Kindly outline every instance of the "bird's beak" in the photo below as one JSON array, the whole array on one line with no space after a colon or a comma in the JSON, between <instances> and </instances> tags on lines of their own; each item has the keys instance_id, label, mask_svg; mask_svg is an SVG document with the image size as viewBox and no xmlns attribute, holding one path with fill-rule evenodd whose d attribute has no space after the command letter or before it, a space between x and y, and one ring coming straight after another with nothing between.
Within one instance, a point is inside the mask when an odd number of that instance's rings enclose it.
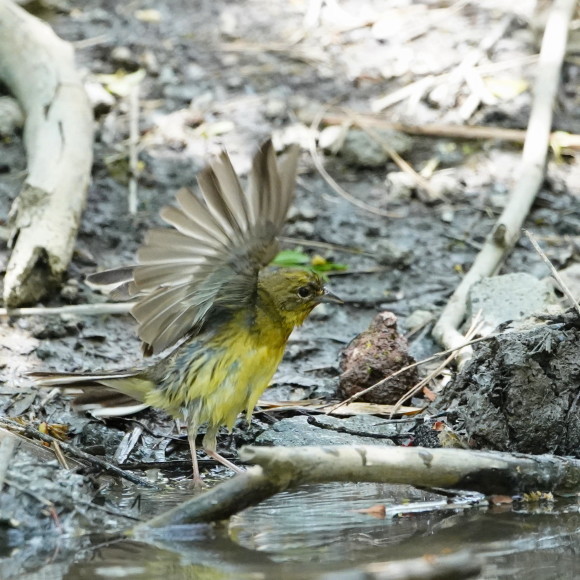
<instances>
[{"instance_id":1,"label":"bird's beak","mask_svg":"<svg viewBox=\"0 0 580 580\"><path fill-rule=\"evenodd\" d=\"M344 304L344 301L334 294L325 288L323 294L317 299L321 303L329 303Z\"/></svg>"}]
</instances>

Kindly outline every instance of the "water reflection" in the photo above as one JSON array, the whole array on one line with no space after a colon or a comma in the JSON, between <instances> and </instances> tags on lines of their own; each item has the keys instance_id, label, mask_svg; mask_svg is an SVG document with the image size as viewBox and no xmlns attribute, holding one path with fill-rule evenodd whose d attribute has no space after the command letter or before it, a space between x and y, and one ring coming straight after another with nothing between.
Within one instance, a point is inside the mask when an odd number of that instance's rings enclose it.
<instances>
[{"instance_id":1,"label":"water reflection","mask_svg":"<svg viewBox=\"0 0 580 580\"><path fill-rule=\"evenodd\" d=\"M290 578L299 580L346 577L363 578L352 571L373 563L420 557L429 554L444 554L466 549L485 556L485 565L481 578L569 579L580 577L577 553L580 548L580 519L577 502L559 503L554 507L517 509L509 505L499 508L475 507L464 509L448 504L439 496L407 487L365 483L310 486L276 496L261 505L243 512L221 527L191 526L174 530L150 545L125 540L112 542L94 537L92 547L87 546L61 578L131 578L137 580L153 578L245 579ZM183 487L167 492L141 495L141 509L149 515L162 511L190 497L192 492L187 483ZM381 519L358 511L382 503L387 507L387 518ZM128 506L135 499L128 496L125 500ZM438 508L424 511L437 503Z\"/></svg>"}]
</instances>

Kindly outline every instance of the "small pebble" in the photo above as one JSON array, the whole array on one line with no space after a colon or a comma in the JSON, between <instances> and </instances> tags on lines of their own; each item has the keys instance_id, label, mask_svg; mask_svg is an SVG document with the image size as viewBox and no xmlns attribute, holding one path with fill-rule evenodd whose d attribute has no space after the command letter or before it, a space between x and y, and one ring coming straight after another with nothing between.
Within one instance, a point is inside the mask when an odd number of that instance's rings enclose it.
<instances>
[{"instance_id":1,"label":"small pebble","mask_svg":"<svg viewBox=\"0 0 580 580\"><path fill-rule=\"evenodd\" d=\"M125 46L118 46L113 48L110 54L110 59L114 64L130 70L136 70L139 66L137 60L130 49Z\"/></svg>"},{"instance_id":2,"label":"small pebble","mask_svg":"<svg viewBox=\"0 0 580 580\"><path fill-rule=\"evenodd\" d=\"M412 194L416 187L416 182L414 178L405 172L391 172L386 176L385 184L389 197L391 201L407 201L411 198Z\"/></svg>"}]
</instances>

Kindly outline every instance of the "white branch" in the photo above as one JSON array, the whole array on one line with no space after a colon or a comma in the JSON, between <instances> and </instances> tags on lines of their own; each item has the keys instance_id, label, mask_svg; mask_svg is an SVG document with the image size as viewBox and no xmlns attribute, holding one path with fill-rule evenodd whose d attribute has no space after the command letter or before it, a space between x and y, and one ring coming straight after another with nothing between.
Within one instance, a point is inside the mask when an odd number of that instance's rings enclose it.
<instances>
[{"instance_id":1,"label":"white branch","mask_svg":"<svg viewBox=\"0 0 580 580\"><path fill-rule=\"evenodd\" d=\"M82 212L84 208L92 163L93 119L90 105L74 63L74 52L70 44L57 37L50 27L14 4L11 0L0 0L0 77L18 100L26 116L24 140L28 158L28 176L20 193L11 210L11 237L12 253L8 265L4 285L4 299L7 306L16 306L37 301L61 280L71 258Z\"/></svg>"},{"instance_id":2,"label":"white branch","mask_svg":"<svg viewBox=\"0 0 580 580\"><path fill-rule=\"evenodd\" d=\"M343 446L321 447L245 447L240 450L240 458L258 465L196 497L135 527L130 533L138 538L145 538L155 533L155 529L223 520L278 493L306 483L349 482L374 482L411 485L423 488L437 488L476 491L486 494L513 494L535 491L545 491L565 495L576 494L580 489L580 460L546 455L538 456L457 449L431 449L415 447Z\"/></svg>"},{"instance_id":3,"label":"white branch","mask_svg":"<svg viewBox=\"0 0 580 580\"><path fill-rule=\"evenodd\" d=\"M556 0L551 11L543 38L534 90L534 99L516 184L510 194L507 204L470 269L451 297L435 326L433 333L436 339L447 348L453 348L466 341L458 330L465 317L467 297L471 286L485 277L493 275L499 270L507 256L521 235L521 229L543 181L549 144L553 109L560 81L560 70L565 54L569 26L576 4L576 0Z\"/></svg>"}]
</instances>

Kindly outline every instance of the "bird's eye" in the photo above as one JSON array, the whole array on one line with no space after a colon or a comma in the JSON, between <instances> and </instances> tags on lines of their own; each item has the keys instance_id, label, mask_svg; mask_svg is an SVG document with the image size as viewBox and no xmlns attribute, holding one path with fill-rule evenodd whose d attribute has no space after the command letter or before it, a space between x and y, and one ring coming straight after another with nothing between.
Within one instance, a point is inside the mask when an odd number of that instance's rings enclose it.
<instances>
[{"instance_id":1,"label":"bird's eye","mask_svg":"<svg viewBox=\"0 0 580 580\"><path fill-rule=\"evenodd\" d=\"M297 292L300 298L307 298L311 296L312 292L311 288L307 286L303 286L305 287L300 287Z\"/></svg>"}]
</instances>

